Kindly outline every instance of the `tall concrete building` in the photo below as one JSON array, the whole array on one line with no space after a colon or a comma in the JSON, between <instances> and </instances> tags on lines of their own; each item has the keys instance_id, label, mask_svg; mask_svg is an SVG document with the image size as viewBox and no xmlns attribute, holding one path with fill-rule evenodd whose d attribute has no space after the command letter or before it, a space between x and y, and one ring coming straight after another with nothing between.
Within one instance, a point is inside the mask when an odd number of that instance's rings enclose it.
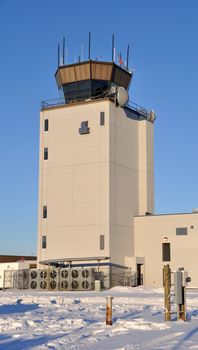
<instances>
[{"instance_id":1,"label":"tall concrete building","mask_svg":"<svg viewBox=\"0 0 198 350\"><path fill-rule=\"evenodd\" d=\"M43 103L40 115L40 155L39 178L39 213L38 236L38 261L42 262L51 261L81 261L85 263L94 260L108 260L109 264L136 269L137 262L134 253L134 217L154 212L154 181L153 158L153 127L154 115L137 106L127 103L132 74L129 70L114 63L89 60L73 64L59 66L55 74L57 85L63 96L62 100Z\"/></svg>"},{"instance_id":2,"label":"tall concrete building","mask_svg":"<svg viewBox=\"0 0 198 350\"><path fill-rule=\"evenodd\" d=\"M112 271L122 272L129 268L130 284L135 274L135 285L143 284L150 286L163 286L162 267L168 263L173 271L181 267L186 269L192 278L190 286L198 287L198 279L196 264L198 233L198 208L191 213L162 214L154 215L154 176L153 153L153 131L155 114L128 102L128 92L132 79L132 74L128 68L115 63L112 56L112 62L104 62L91 60L67 65L63 64L59 65L55 75L57 85L62 97L57 100L43 102L40 115L40 146L39 191L38 250L38 260L41 264L64 267L72 273L72 269L88 267L95 267L93 274L100 269L107 282L106 286L123 283L117 279L113 284ZM71 290L76 288L75 283Z\"/></svg>"}]
</instances>

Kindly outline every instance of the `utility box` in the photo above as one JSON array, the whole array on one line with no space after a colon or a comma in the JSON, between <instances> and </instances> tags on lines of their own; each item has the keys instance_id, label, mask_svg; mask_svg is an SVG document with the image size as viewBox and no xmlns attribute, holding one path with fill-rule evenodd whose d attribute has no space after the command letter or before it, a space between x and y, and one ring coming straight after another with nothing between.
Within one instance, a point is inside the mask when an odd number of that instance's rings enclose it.
<instances>
[{"instance_id":1,"label":"utility box","mask_svg":"<svg viewBox=\"0 0 198 350\"><path fill-rule=\"evenodd\" d=\"M0 265L0 289L7 288L13 288L14 286L14 280L13 278L15 272L15 278L16 276L17 271L22 270L29 270L31 267L32 266L36 264L36 261L29 261L25 260L27 261L10 262L2 263ZM6 282L5 276L5 272L7 277L8 280ZM19 279L20 281L22 277L20 278L18 275ZM18 274L22 274L20 271Z\"/></svg>"},{"instance_id":2,"label":"utility box","mask_svg":"<svg viewBox=\"0 0 198 350\"><path fill-rule=\"evenodd\" d=\"M188 285L188 283L191 282L191 277L188 276L188 272L186 271L182 271L182 283L183 287L189 286Z\"/></svg>"},{"instance_id":3,"label":"utility box","mask_svg":"<svg viewBox=\"0 0 198 350\"><path fill-rule=\"evenodd\" d=\"M101 284L100 280L95 280L95 290L96 292L100 292L101 288Z\"/></svg>"},{"instance_id":4,"label":"utility box","mask_svg":"<svg viewBox=\"0 0 198 350\"><path fill-rule=\"evenodd\" d=\"M183 271L177 271L175 272L174 273L174 299L175 303L179 305L183 304L184 300L183 302Z\"/></svg>"}]
</instances>

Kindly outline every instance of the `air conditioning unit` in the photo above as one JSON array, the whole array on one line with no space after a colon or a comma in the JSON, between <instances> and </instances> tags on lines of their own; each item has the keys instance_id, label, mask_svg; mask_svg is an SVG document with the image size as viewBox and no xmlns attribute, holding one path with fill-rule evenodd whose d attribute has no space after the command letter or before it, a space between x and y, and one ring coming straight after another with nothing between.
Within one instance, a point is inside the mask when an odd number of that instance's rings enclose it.
<instances>
[{"instance_id":1,"label":"air conditioning unit","mask_svg":"<svg viewBox=\"0 0 198 350\"><path fill-rule=\"evenodd\" d=\"M81 275L80 280L80 290L84 290L84 291L88 290L92 290L94 286L94 270L92 269L82 269L80 272Z\"/></svg>"},{"instance_id":2,"label":"air conditioning unit","mask_svg":"<svg viewBox=\"0 0 198 350\"><path fill-rule=\"evenodd\" d=\"M81 290L80 285L80 270L78 269L72 269L71 272L71 281L70 279L71 283L70 281L71 285L71 290L73 291L77 291Z\"/></svg>"},{"instance_id":3,"label":"air conditioning unit","mask_svg":"<svg viewBox=\"0 0 198 350\"><path fill-rule=\"evenodd\" d=\"M39 270L38 283L38 289L42 290L43 291L48 291L49 289L49 275L48 271L44 270Z\"/></svg>"},{"instance_id":4,"label":"air conditioning unit","mask_svg":"<svg viewBox=\"0 0 198 350\"><path fill-rule=\"evenodd\" d=\"M32 290L38 290L45 291L49 290L49 278L48 271L44 270L31 269L29 273L29 288Z\"/></svg>"},{"instance_id":5,"label":"air conditioning unit","mask_svg":"<svg viewBox=\"0 0 198 350\"><path fill-rule=\"evenodd\" d=\"M49 290L52 291L59 290L59 271L58 269L54 269L50 271L49 274Z\"/></svg>"},{"instance_id":6,"label":"air conditioning unit","mask_svg":"<svg viewBox=\"0 0 198 350\"><path fill-rule=\"evenodd\" d=\"M60 290L63 291L71 290L71 279L70 270L68 269L61 269L60 272Z\"/></svg>"},{"instance_id":7,"label":"air conditioning unit","mask_svg":"<svg viewBox=\"0 0 198 350\"><path fill-rule=\"evenodd\" d=\"M94 270L92 269L88 269L80 268L78 269L72 269L71 272L71 290L74 291L83 291L92 290L94 285Z\"/></svg>"},{"instance_id":8,"label":"air conditioning unit","mask_svg":"<svg viewBox=\"0 0 198 350\"><path fill-rule=\"evenodd\" d=\"M38 288L38 278L39 270L33 269L32 268L29 272L29 289L33 290L37 290Z\"/></svg>"}]
</instances>

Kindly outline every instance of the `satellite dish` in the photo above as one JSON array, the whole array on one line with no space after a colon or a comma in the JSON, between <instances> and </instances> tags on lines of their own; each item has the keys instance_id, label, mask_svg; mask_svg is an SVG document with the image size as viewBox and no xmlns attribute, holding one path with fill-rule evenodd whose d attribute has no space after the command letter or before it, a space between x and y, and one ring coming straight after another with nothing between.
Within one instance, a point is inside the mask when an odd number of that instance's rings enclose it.
<instances>
[{"instance_id":1,"label":"satellite dish","mask_svg":"<svg viewBox=\"0 0 198 350\"><path fill-rule=\"evenodd\" d=\"M110 87L110 94L113 95L116 93L117 87L114 85Z\"/></svg>"},{"instance_id":2,"label":"satellite dish","mask_svg":"<svg viewBox=\"0 0 198 350\"><path fill-rule=\"evenodd\" d=\"M149 121L154 122L156 118L156 117L155 113L152 109L149 114L149 119L148 117Z\"/></svg>"},{"instance_id":3,"label":"satellite dish","mask_svg":"<svg viewBox=\"0 0 198 350\"><path fill-rule=\"evenodd\" d=\"M123 107L128 103L129 97L128 93L126 89L122 87L118 87L117 90L117 101L120 107Z\"/></svg>"}]
</instances>

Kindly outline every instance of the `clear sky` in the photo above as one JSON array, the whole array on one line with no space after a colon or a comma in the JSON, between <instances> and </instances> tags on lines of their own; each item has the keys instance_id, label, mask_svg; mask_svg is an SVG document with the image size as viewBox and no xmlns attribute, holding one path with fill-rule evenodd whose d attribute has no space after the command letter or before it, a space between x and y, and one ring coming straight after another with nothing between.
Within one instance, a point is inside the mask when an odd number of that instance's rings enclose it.
<instances>
[{"instance_id":1,"label":"clear sky","mask_svg":"<svg viewBox=\"0 0 198 350\"><path fill-rule=\"evenodd\" d=\"M193 208L198 207L198 161L197 157L198 143L198 88L198 0L104 0L97 1L89 0L0 0L0 145L1 172L0 177L0 233L1 237L0 254L36 254L37 223L38 178L39 122L40 101L59 97L54 77L57 66L57 45L65 35L69 62L72 63L79 56L83 44L85 59L88 51L88 31L92 32L92 44L91 55L93 59L101 57L105 60L111 60L111 36L115 34L116 50L124 56L129 42L131 48L130 65L135 71L129 99L149 109L154 109L158 117L155 124L155 207L156 213L191 212Z\"/></svg>"}]
</instances>

